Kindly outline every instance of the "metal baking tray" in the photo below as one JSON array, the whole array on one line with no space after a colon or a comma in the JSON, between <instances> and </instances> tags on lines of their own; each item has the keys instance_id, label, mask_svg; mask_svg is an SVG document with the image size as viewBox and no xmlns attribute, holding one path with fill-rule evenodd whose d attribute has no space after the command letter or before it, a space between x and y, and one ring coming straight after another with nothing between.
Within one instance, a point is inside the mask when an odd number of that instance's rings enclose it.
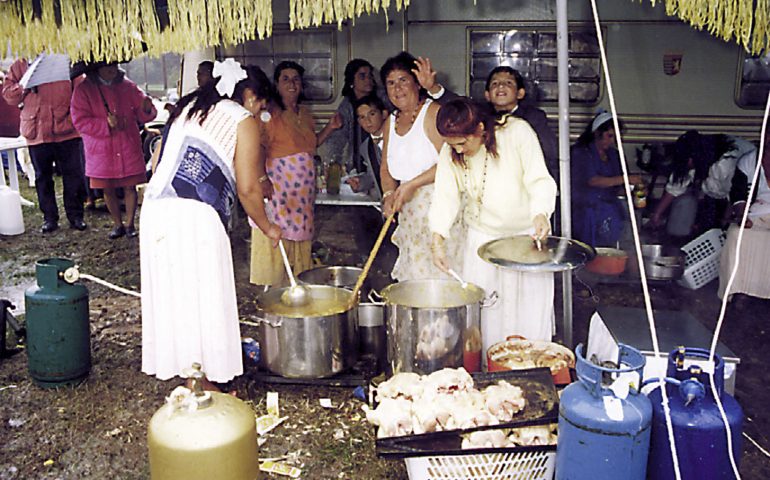
<instances>
[{"instance_id":1,"label":"metal baking tray","mask_svg":"<svg viewBox=\"0 0 770 480\"><path fill-rule=\"evenodd\" d=\"M596 250L589 245L579 241L563 237L549 236L541 241L541 250L538 250L536 243L529 235L518 235L493 240L481 245L477 252L480 258L494 265L518 271L533 272L560 272L574 269L585 264L596 256Z\"/></svg>"},{"instance_id":2,"label":"metal baking tray","mask_svg":"<svg viewBox=\"0 0 770 480\"><path fill-rule=\"evenodd\" d=\"M497 448L461 449L462 435L475 431L506 429L536 425L544 425L558 422L558 396L549 367L532 369L472 374L476 388L480 390L501 380L505 380L512 385L520 387L524 390L527 403L524 409L515 415L513 420L496 425L425 433L395 437L377 438L376 443L376 454L383 458L401 458L442 455L464 455L480 453L520 452L529 451L546 451L555 449L555 445Z\"/></svg>"}]
</instances>

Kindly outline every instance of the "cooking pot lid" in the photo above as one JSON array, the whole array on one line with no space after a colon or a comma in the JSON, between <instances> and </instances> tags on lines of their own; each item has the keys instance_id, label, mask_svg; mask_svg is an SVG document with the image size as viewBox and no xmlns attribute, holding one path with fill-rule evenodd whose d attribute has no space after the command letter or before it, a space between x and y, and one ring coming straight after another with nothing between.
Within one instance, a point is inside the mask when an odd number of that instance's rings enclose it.
<instances>
[{"instance_id":1,"label":"cooking pot lid","mask_svg":"<svg viewBox=\"0 0 770 480\"><path fill-rule=\"evenodd\" d=\"M311 301L307 305L297 306L290 306L283 303L281 299L282 293L291 287L271 288L257 297L258 308L265 313L284 317L295 318L323 317L343 313L350 310L350 300L351 292L343 288L319 285L307 285Z\"/></svg>"},{"instance_id":2,"label":"cooking pot lid","mask_svg":"<svg viewBox=\"0 0 770 480\"><path fill-rule=\"evenodd\" d=\"M519 271L538 272L557 272L571 270L585 264L596 256L595 248L576 240L554 236L550 236L541 241L542 249L538 250L536 243L529 235L518 235L492 240L479 247L478 254L482 259L494 265Z\"/></svg>"}]
</instances>

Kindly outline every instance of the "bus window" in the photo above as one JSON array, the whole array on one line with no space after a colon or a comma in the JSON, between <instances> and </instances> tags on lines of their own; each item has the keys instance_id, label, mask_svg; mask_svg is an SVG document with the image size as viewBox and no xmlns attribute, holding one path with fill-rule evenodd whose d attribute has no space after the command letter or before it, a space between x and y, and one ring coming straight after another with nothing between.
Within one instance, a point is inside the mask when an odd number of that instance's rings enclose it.
<instances>
[{"instance_id":1,"label":"bus window","mask_svg":"<svg viewBox=\"0 0 770 480\"><path fill-rule=\"evenodd\" d=\"M767 102L768 92L770 92L770 52L760 56L752 56L745 53L742 54L741 71L736 91L736 102L740 107L751 109L760 109L764 108Z\"/></svg>"},{"instance_id":2,"label":"bus window","mask_svg":"<svg viewBox=\"0 0 770 480\"><path fill-rule=\"evenodd\" d=\"M556 34L552 29L492 29L485 28L469 28L470 95L475 98L483 98L486 79L491 70L500 65L507 65L519 71L525 79L528 95L537 102L545 103L557 101L557 67ZM601 74L598 41L595 33L591 31L572 31L569 38L570 61L569 72L570 101L591 106L599 101Z\"/></svg>"},{"instance_id":3,"label":"bus window","mask_svg":"<svg viewBox=\"0 0 770 480\"><path fill-rule=\"evenodd\" d=\"M335 67L333 59L334 43L334 29L324 27L304 31L273 30L273 35L266 39L249 41L235 46L221 47L217 49L217 58L233 58L244 65L258 65L271 79L275 65L284 60L293 60L305 68L304 94L311 103L327 103L333 100L334 96L333 72Z\"/></svg>"}]
</instances>

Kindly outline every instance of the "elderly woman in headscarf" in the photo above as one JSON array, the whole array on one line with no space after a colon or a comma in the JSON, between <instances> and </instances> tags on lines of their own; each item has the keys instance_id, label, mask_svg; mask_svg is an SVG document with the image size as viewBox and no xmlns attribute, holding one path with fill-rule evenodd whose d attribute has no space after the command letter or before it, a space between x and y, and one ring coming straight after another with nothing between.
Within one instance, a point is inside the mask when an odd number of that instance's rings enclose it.
<instances>
[{"instance_id":1,"label":"elderly woman in headscarf","mask_svg":"<svg viewBox=\"0 0 770 480\"><path fill-rule=\"evenodd\" d=\"M599 112L588 125L571 149L572 177L572 215L573 237L594 246L615 246L620 239L626 217L624 204L617 198L617 188L624 184L619 155L616 146L616 135L612 115L608 112ZM629 183L640 184L642 181L640 175L629 175Z\"/></svg>"}]
</instances>

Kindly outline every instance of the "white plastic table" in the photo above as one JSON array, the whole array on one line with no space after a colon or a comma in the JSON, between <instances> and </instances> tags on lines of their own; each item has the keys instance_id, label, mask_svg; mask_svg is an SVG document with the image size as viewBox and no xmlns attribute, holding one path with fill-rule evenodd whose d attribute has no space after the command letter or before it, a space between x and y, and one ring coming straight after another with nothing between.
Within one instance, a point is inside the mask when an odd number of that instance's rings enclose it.
<instances>
[{"instance_id":1,"label":"white plastic table","mask_svg":"<svg viewBox=\"0 0 770 480\"><path fill-rule=\"evenodd\" d=\"M0 137L0 152L7 152L8 158L9 178L6 184L4 168L0 168L0 185L4 186L9 185L14 191L19 192L19 187L16 156L16 150L22 148L27 148L26 140L22 136L17 137ZM25 199L20 195L21 204L25 206L31 206L35 203Z\"/></svg>"}]
</instances>

